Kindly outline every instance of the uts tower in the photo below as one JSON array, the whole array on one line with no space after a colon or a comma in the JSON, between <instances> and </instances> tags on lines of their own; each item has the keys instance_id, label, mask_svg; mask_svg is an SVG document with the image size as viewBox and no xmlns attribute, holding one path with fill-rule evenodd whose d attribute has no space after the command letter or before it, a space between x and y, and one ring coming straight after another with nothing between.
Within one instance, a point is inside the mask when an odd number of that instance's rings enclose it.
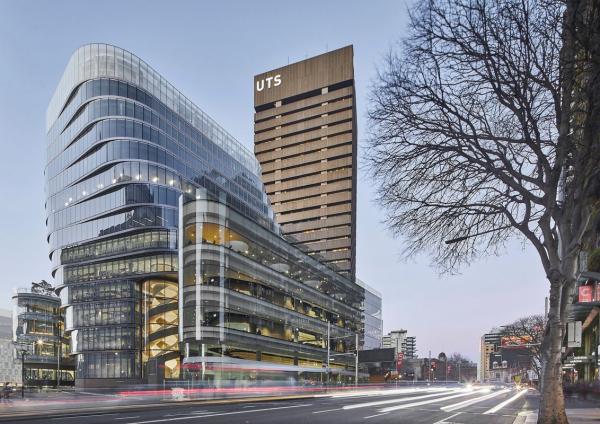
<instances>
[{"instance_id":1,"label":"uts tower","mask_svg":"<svg viewBox=\"0 0 600 424\"><path fill-rule=\"evenodd\" d=\"M356 179L357 161L356 114L353 60L353 46L343 48L254 76L255 125L254 130L255 153L262 167L262 178L279 224L289 240L309 254L319 253L326 263L350 278L355 277Z\"/></svg>"}]
</instances>

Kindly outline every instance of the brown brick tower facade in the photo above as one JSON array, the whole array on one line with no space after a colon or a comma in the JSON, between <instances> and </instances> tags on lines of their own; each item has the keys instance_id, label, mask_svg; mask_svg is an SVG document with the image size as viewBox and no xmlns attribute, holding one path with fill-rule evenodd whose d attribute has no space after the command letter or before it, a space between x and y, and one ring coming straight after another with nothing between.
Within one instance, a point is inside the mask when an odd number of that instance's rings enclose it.
<instances>
[{"instance_id":1,"label":"brown brick tower facade","mask_svg":"<svg viewBox=\"0 0 600 424\"><path fill-rule=\"evenodd\" d=\"M274 210L285 235L305 251L318 253L325 262L351 278L355 277L355 242L357 151L355 94L352 45L258 75L254 79L255 122L254 131L255 153L262 167L262 178Z\"/></svg>"}]
</instances>

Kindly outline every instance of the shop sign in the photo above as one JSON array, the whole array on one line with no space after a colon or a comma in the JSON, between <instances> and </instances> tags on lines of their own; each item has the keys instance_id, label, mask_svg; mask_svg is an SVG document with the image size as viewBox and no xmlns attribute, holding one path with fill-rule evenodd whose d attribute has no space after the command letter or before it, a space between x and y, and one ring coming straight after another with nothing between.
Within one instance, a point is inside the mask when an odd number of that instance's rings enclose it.
<instances>
[{"instance_id":1,"label":"shop sign","mask_svg":"<svg viewBox=\"0 0 600 424\"><path fill-rule=\"evenodd\" d=\"M581 303L585 303L592 302L593 298L594 286L590 285L586 285L584 286L580 286L578 289L578 302Z\"/></svg>"}]
</instances>

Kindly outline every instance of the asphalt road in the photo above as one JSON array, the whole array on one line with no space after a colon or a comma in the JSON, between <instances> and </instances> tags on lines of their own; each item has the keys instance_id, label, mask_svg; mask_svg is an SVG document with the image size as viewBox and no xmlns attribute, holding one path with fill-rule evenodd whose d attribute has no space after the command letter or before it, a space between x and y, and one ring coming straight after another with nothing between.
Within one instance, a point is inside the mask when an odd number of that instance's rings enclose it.
<instances>
[{"instance_id":1,"label":"asphalt road","mask_svg":"<svg viewBox=\"0 0 600 424\"><path fill-rule=\"evenodd\" d=\"M369 394L326 395L301 399L254 401L217 404L209 404L198 402L167 403L159 405L129 406L125 408L121 406L103 410L62 414L53 413L29 417L3 417L0 422L47 424L61 423L110 424L142 424L165 423L181 424L196 423L200 424L263 423L291 424L296 423L308 424L359 423L403 423L454 424L463 423L508 424L525 422L524 414L536 408L537 396L531 392L508 389L493 391L475 390L454 389L387 390Z\"/></svg>"}]
</instances>

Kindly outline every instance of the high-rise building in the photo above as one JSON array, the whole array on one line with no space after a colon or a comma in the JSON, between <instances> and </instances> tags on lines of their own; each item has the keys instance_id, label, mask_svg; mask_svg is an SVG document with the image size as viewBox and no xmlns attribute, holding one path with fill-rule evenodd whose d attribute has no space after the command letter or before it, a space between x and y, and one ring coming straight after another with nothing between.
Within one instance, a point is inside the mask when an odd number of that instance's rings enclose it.
<instances>
[{"instance_id":1,"label":"high-rise building","mask_svg":"<svg viewBox=\"0 0 600 424\"><path fill-rule=\"evenodd\" d=\"M255 153L262 167L262 179L279 223L288 239L308 253L319 253L325 262L351 278L355 276L357 147L356 110L352 45L257 75L254 79L254 102L255 112L254 139Z\"/></svg>"},{"instance_id":2,"label":"high-rise building","mask_svg":"<svg viewBox=\"0 0 600 424\"><path fill-rule=\"evenodd\" d=\"M283 239L260 178L260 165L252 154L145 62L126 50L106 44L84 45L72 55L47 111L46 211L52 270L64 310L66 332L71 336L70 352L77 360L77 386L105 386L180 378L182 359L190 373L200 357L200 378L216 378L209 357L217 358L227 376L244 368L242 361L254 371L256 361L278 364L296 376L302 366L322 374L329 341L336 341L329 350L342 353L352 350L360 323L361 287L319 262L319 255L309 256ZM351 357L340 355L333 362L339 376L350 373ZM224 366L227 362L235 363L234 371Z\"/></svg>"},{"instance_id":3,"label":"high-rise building","mask_svg":"<svg viewBox=\"0 0 600 424\"><path fill-rule=\"evenodd\" d=\"M411 358L415 358L417 356L416 351L417 353L416 342L416 337L414 336L407 336L404 340L401 346L402 351L404 352L404 356L409 359Z\"/></svg>"},{"instance_id":4,"label":"high-rise building","mask_svg":"<svg viewBox=\"0 0 600 424\"><path fill-rule=\"evenodd\" d=\"M480 358L478 379L482 382L489 381L490 377L491 362L490 361L490 355L498 351L501 345L502 332L501 328L495 328L489 333L484 334L481 338L480 349Z\"/></svg>"}]
</instances>

